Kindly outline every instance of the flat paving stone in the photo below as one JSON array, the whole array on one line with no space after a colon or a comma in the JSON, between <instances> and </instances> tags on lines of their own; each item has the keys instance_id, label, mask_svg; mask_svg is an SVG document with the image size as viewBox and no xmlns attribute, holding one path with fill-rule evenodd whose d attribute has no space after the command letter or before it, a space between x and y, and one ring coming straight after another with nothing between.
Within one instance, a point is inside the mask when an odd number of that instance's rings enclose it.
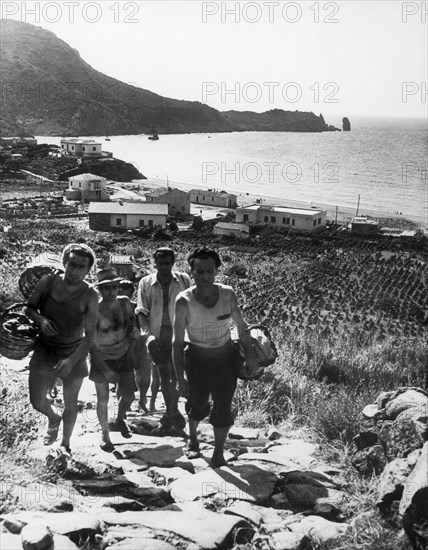
<instances>
[{"instance_id":1,"label":"flat paving stone","mask_svg":"<svg viewBox=\"0 0 428 550\"><path fill-rule=\"evenodd\" d=\"M175 501L190 501L213 495L222 495L226 498L256 502L265 502L271 495L278 477L274 474L261 469L255 466L242 464L244 465L231 466L223 467L219 469L207 469L192 476L175 481L170 486L171 494Z\"/></svg>"},{"instance_id":2,"label":"flat paving stone","mask_svg":"<svg viewBox=\"0 0 428 550\"><path fill-rule=\"evenodd\" d=\"M137 525L147 527L158 531L167 532L171 532L195 543L207 550L216 550L223 545L225 541L235 526L246 524L240 518L219 514L205 510L195 508L191 511L156 511L113 513L100 515L101 519L108 525Z\"/></svg>"}]
</instances>

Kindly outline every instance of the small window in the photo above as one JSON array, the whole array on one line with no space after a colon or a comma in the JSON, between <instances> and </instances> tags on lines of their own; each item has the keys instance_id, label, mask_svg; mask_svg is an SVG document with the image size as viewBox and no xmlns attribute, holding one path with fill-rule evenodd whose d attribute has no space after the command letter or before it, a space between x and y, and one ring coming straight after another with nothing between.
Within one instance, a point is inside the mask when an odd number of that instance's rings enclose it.
<instances>
[{"instance_id":1,"label":"small window","mask_svg":"<svg viewBox=\"0 0 428 550\"><path fill-rule=\"evenodd\" d=\"M121 226L122 224L122 220L121 218L117 218L116 221L116 226Z\"/></svg>"},{"instance_id":2,"label":"small window","mask_svg":"<svg viewBox=\"0 0 428 550\"><path fill-rule=\"evenodd\" d=\"M249 215L248 214L244 214L243 217L243 221L246 222L248 221L249 217Z\"/></svg>"},{"instance_id":3,"label":"small window","mask_svg":"<svg viewBox=\"0 0 428 550\"><path fill-rule=\"evenodd\" d=\"M271 223L276 223L276 217L275 216L271 216Z\"/></svg>"},{"instance_id":4,"label":"small window","mask_svg":"<svg viewBox=\"0 0 428 550\"><path fill-rule=\"evenodd\" d=\"M319 218L318 221L318 225L322 224L321 223L321 218Z\"/></svg>"},{"instance_id":5,"label":"small window","mask_svg":"<svg viewBox=\"0 0 428 550\"><path fill-rule=\"evenodd\" d=\"M153 227L153 220L148 220L148 225L149 227Z\"/></svg>"},{"instance_id":6,"label":"small window","mask_svg":"<svg viewBox=\"0 0 428 550\"><path fill-rule=\"evenodd\" d=\"M317 220L313 220L313 226L315 227L317 224Z\"/></svg>"},{"instance_id":7,"label":"small window","mask_svg":"<svg viewBox=\"0 0 428 550\"><path fill-rule=\"evenodd\" d=\"M285 224L286 224L286 219L284 216L282 219L282 223Z\"/></svg>"},{"instance_id":8,"label":"small window","mask_svg":"<svg viewBox=\"0 0 428 550\"><path fill-rule=\"evenodd\" d=\"M214 197L212 197L212 202L214 202Z\"/></svg>"},{"instance_id":9,"label":"small window","mask_svg":"<svg viewBox=\"0 0 428 550\"><path fill-rule=\"evenodd\" d=\"M294 226L295 224L295 219L291 219L291 225Z\"/></svg>"},{"instance_id":10,"label":"small window","mask_svg":"<svg viewBox=\"0 0 428 550\"><path fill-rule=\"evenodd\" d=\"M94 147L91 149L95 152L96 151L96 147Z\"/></svg>"},{"instance_id":11,"label":"small window","mask_svg":"<svg viewBox=\"0 0 428 550\"><path fill-rule=\"evenodd\" d=\"M139 227L144 227L144 220L142 219L140 220L139 221Z\"/></svg>"},{"instance_id":12,"label":"small window","mask_svg":"<svg viewBox=\"0 0 428 550\"><path fill-rule=\"evenodd\" d=\"M203 195L202 200L205 200L205 196L204 197Z\"/></svg>"},{"instance_id":13,"label":"small window","mask_svg":"<svg viewBox=\"0 0 428 550\"><path fill-rule=\"evenodd\" d=\"M264 222L267 223L268 221L268 216L264 216Z\"/></svg>"},{"instance_id":14,"label":"small window","mask_svg":"<svg viewBox=\"0 0 428 550\"><path fill-rule=\"evenodd\" d=\"M290 223L290 218L286 218L286 224L289 225Z\"/></svg>"}]
</instances>

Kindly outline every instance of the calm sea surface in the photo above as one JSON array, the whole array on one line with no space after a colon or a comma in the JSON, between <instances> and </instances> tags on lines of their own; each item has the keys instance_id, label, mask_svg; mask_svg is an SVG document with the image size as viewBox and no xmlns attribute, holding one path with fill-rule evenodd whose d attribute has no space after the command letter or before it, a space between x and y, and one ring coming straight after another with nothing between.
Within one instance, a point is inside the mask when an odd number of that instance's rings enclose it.
<instances>
[{"instance_id":1,"label":"calm sea surface","mask_svg":"<svg viewBox=\"0 0 428 550\"><path fill-rule=\"evenodd\" d=\"M146 135L132 136L111 136L110 142L102 139L103 149L111 151L115 157L133 163L147 177L165 179L186 186L221 189L243 193L258 194L292 200L355 207L360 194L360 208L366 210L375 210L419 217L426 221L428 214L427 175L426 177L428 140L426 120L418 119L391 119L359 118L351 121L352 132L302 133L287 133L255 132L214 134L161 135L159 141L149 141ZM60 138L37 136L40 142L60 143Z\"/></svg>"}]
</instances>

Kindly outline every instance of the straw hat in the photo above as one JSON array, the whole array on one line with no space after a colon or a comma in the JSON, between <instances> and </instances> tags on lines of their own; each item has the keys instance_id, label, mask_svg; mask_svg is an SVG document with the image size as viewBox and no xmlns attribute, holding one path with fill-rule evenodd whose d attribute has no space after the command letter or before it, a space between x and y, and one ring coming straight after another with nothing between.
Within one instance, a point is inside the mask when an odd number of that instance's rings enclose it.
<instances>
[{"instance_id":1,"label":"straw hat","mask_svg":"<svg viewBox=\"0 0 428 550\"><path fill-rule=\"evenodd\" d=\"M118 274L116 270L112 267L109 267L98 271L97 276L97 281L94 286L98 286L103 284L117 282L122 280L122 279Z\"/></svg>"}]
</instances>

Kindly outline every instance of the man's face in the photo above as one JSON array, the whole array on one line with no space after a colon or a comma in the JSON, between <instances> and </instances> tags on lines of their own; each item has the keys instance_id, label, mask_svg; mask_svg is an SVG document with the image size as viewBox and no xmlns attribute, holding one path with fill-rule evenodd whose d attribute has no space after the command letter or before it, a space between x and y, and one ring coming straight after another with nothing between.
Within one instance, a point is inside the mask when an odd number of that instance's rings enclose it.
<instances>
[{"instance_id":1,"label":"man's face","mask_svg":"<svg viewBox=\"0 0 428 550\"><path fill-rule=\"evenodd\" d=\"M163 277L167 277L171 274L174 263L171 257L169 256L157 256L154 261L155 262L155 266L159 274Z\"/></svg>"},{"instance_id":2,"label":"man's face","mask_svg":"<svg viewBox=\"0 0 428 550\"><path fill-rule=\"evenodd\" d=\"M81 256L71 251L68 262L64 265L65 269L64 280L67 284L72 285L76 285L82 282L85 277L88 273L90 269L89 265L90 261L89 258Z\"/></svg>"},{"instance_id":3,"label":"man's face","mask_svg":"<svg viewBox=\"0 0 428 550\"><path fill-rule=\"evenodd\" d=\"M215 265L215 262L213 258L196 258L193 265L192 274L195 284L199 288L205 288L214 284L215 278L218 270Z\"/></svg>"},{"instance_id":4,"label":"man's face","mask_svg":"<svg viewBox=\"0 0 428 550\"><path fill-rule=\"evenodd\" d=\"M110 283L106 283L100 284L98 288L104 302L114 302L117 298L119 289L119 285L118 282L114 282Z\"/></svg>"}]
</instances>

